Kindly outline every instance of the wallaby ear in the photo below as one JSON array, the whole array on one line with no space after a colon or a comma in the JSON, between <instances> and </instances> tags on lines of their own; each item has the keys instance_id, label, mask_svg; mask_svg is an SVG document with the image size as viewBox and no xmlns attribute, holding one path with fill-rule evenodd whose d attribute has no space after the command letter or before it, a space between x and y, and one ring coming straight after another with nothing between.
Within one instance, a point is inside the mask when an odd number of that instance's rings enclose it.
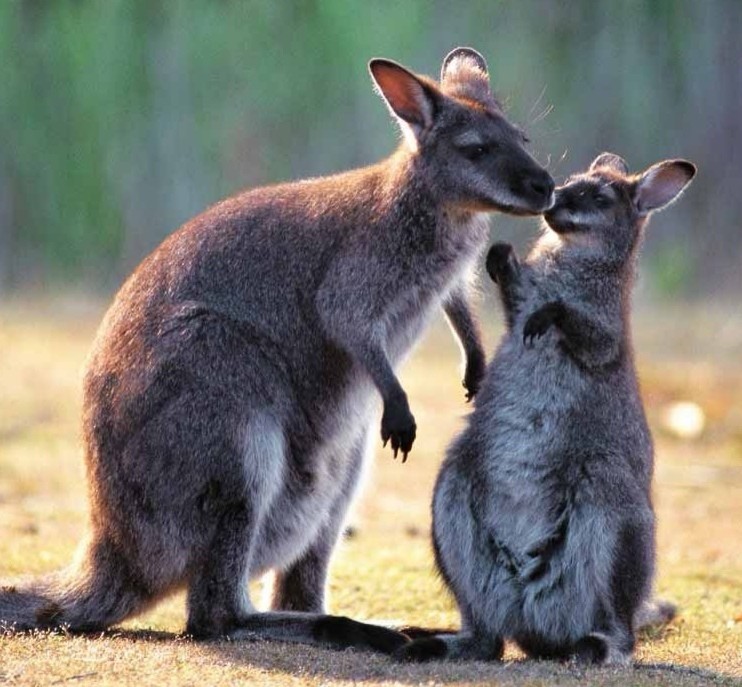
<instances>
[{"instance_id":1,"label":"wallaby ear","mask_svg":"<svg viewBox=\"0 0 742 687\"><path fill-rule=\"evenodd\" d=\"M684 190L695 176L697 170L694 164L685 160L668 160L653 165L642 174L636 183L634 194L635 203L640 213L645 215L665 207L676 199Z\"/></svg>"},{"instance_id":2,"label":"wallaby ear","mask_svg":"<svg viewBox=\"0 0 742 687\"><path fill-rule=\"evenodd\" d=\"M598 168L610 168L624 175L627 175L629 171L628 165L623 158L615 154L607 152L599 154L591 164L589 170L593 171Z\"/></svg>"},{"instance_id":3,"label":"wallaby ear","mask_svg":"<svg viewBox=\"0 0 742 687\"><path fill-rule=\"evenodd\" d=\"M458 47L449 52L444 59L442 64L440 80L442 82L449 78L456 72L462 68L465 68L477 70L485 80L489 81L488 68L487 64L483 56L477 51L469 47Z\"/></svg>"},{"instance_id":4,"label":"wallaby ear","mask_svg":"<svg viewBox=\"0 0 742 687\"><path fill-rule=\"evenodd\" d=\"M376 58L369 61L369 70L378 90L391 111L402 122L407 124L416 138L421 132L432 125L435 109L435 94L431 86L423 81L414 74L397 63L386 59Z\"/></svg>"}]
</instances>

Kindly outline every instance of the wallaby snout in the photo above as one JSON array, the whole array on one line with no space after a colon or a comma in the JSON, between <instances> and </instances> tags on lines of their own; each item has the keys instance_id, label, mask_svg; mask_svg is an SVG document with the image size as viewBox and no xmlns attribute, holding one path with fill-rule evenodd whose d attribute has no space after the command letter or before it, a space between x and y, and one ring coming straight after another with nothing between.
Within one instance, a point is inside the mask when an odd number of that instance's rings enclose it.
<instances>
[{"instance_id":1,"label":"wallaby snout","mask_svg":"<svg viewBox=\"0 0 742 687\"><path fill-rule=\"evenodd\" d=\"M579 230L578 226L573 220L573 212L571 207L556 195L553 205L548 211L544 213L544 219L549 228L558 234L564 234L574 232Z\"/></svg>"},{"instance_id":2,"label":"wallaby snout","mask_svg":"<svg viewBox=\"0 0 742 687\"><path fill-rule=\"evenodd\" d=\"M509 189L513 195L521 199L523 206L514 208L514 214L541 214L553 207L555 200L554 192L555 184L549 173L538 165L532 165L519 173L511 184Z\"/></svg>"}]
</instances>

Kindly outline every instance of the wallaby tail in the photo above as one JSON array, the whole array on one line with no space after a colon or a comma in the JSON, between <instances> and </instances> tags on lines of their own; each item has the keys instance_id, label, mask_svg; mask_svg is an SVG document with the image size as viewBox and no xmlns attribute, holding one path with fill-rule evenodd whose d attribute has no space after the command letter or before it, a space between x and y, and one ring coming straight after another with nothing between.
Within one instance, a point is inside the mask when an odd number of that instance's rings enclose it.
<instances>
[{"instance_id":1,"label":"wallaby tail","mask_svg":"<svg viewBox=\"0 0 742 687\"><path fill-rule=\"evenodd\" d=\"M129 565L114 546L100 541L94 541L83 546L76 562L65 570L12 586L0 586L0 630L11 631L64 628L73 631L89 631L100 630L119 622L138 611L153 597L131 573Z\"/></svg>"},{"instance_id":2,"label":"wallaby tail","mask_svg":"<svg viewBox=\"0 0 742 687\"><path fill-rule=\"evenodd\" d=\"M663 600L647 600L642 603L634 614L634 631L650 628L655 628L670 623L677 615L678 611L677 606L670 602Z\"/></svg>"}]
</instances>

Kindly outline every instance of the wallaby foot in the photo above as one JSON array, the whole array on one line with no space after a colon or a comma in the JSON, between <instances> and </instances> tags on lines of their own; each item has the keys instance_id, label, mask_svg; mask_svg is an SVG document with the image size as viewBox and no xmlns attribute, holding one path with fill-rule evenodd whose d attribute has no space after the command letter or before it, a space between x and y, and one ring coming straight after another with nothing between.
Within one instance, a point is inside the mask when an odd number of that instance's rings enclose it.
<instances>
[{"instance_id":1,"label":"wallaby foot","mask_svg":"<svg viewBox=\"0 0 742 687\"><path fill-rule=\"evenodd\" d=\"M394 658L399 661L408 662L427 662L433 660L441 660L447 657L448 649L445 641L437 636L429 636L416 639L398 649L394 654Z\"/></svg>"},{"instance_id":2,"label":"wallaby foot","mask_svg":"<svg viewBox=\"0 0 742 687\"><path fill-rule=\"evenodd\" d=\"M422 637L406 644L394 652L394 658L399 661L406 662L425 662L439 660L472 660L501 661L504 650L504 642L502 638L484 639L479 636L459 633L455 635L441 635Z\"/></svg>"},{"instance_id":3,"label":"wallaby foot","mask_svg":"<svg viewBox=\"0 0 742 687\"><path fill-rule=\"evenodd\" d=\"M238 621L235 628L228 633L227 637L232 640L249 640L264 639L303 644L320 645L328 648L368 650L386 654L391 654L410 641L403 633L380 626L359 622L346 617L320 614L277 612L251 614Z\"/></svg>"},{"instance_id":4,"label":"wallaby foot","mask_svg":"<svg viewBox=\"0 0 742 687\"><path fill-rule=\"evenodd\" d=\"M604 636L599 634L591 634L586 636L577 642L574 647L574 658L578 663L587 664L602 664L608 656L609 651L607 642Z\"/></svg>"},{"instance_id":5,"label":"wallaby foot","mask_svg":"<svg viewBox=\"0 0 742 687\"><path fill-rule=\"evenodd\" d=\"M579 663L609 666L626 666L631 665L632 657L633 641L626 647L623 642L618 642L615 638L596 632L584 637L575 644L573 651L574 658Z\"/></svg>"},{"instance_id":6,"label":"wallaby foot","mask_svg":"<svg viewBox=\"0 0 742 687\"><path fill-rule=\"evenodd\" d=\"M344 617L331 616L327 615L319 618L314 626L313 633L318 642L341 649L349 647L368 649L387 654L391 654L403 646L409 643L409 639L402 633L384 627L363 623Z\"/></svg>"}]
</instances>

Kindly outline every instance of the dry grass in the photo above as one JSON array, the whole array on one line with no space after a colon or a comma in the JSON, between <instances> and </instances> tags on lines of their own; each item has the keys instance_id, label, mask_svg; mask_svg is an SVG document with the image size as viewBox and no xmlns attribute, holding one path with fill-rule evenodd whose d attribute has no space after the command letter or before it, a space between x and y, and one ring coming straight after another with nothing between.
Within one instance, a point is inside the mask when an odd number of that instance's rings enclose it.
<instances>
[{"instance_id":1,"label":"dry grass","mask_svg":"<svg viewBox=\"0 0 742 687\"><path fill-rule=\"evenodd\" d=\"M383 657L277 644L220 642L196 644L177 637L184 624L183 597L175 597L148 614L98 638L46 634L0 637L0 683L12 685L59 684L121 684L196 685L240 682L283 685L367 684L662 685L742 684L742 367L742 321L723 312L641 312L635 326L645 395L657 442L656 500L659 518L659 594L680 603L682 615L672 626L641 641L634 670L595 670L526 661L513 649L504 664L463 663L399 666ZM79 376L100 312L99 307L60 301L53 304L5 303L0 312L0 579L53 569L67 562L85 526L85 493L78 440ZM343 544L335 559L331 576L331 609L361 619L443 626L457 623L455 610L434 576L428 538L430 493L437 466L465 411L457 370L457 351L441 327L437 327L406 368L404 377L419 425L419 439L406 466L380 450L353 521L358 533ZM692 398L706 411L708 429L695 442L682 441L662 431L659 420L665 403ZM495 325L487 338L495 341Z\"/></svg>"}]
</instances>

